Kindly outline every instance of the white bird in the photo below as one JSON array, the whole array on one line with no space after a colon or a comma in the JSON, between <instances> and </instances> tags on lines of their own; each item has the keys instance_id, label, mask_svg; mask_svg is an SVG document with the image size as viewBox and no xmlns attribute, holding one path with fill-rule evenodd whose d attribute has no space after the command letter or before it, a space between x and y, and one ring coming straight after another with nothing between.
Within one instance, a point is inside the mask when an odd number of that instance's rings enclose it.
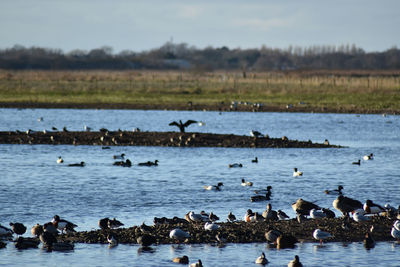
<instances>
[{"instance_id":1,"label":"white bird","mask_svg":"<svg viewBox=\"0 0 400 267\"><path fill-rule=\"evenodd\" d=\"M385 208L375 203L371 200L366 200L366 203L364 203L363 208L366 214L367 213L374 214L378 214L385 211Z\"/></svg>"},{"instance_id":2,"label":"white bird","mask_svg":"<svg viewBox=\"0 0 400 267\"><path fill-rule=\"evenodd\" d=\"M181 241L185 240L185 239L190 237L190 234L184 231L179 228L177 228L172 230L171 229L169 236L171 239L175 239L179 241Z\"/></svg>"},{"instance_id":3,"label":"white bird","mask_svg":"<svg viewBox=\"0 0 400 267\"><path fill-rule=\"evenodd\" d=\"M110 246L114 246L118 245L118 242L114 235L110 234L107 236L107 240L110 245Z\"/></svg>"},{"instance_id":4,"label":"white bird","mask_svg":"<svg viewBox=\"0 0 400 267\"><path fill-rule=\"evenodd\" d=\"M400 220L396 220L393 226L396 230L400 231Z\"/></svg>"},{"instance_id":5,"label":"white bird","mask_svg":"<svg viewBox=\"0 0 400 267\"><path fill-rule=\"evenodd\" d=\"M373 160L373 153L368 154L370 155L364 155L363 158L365 161L369 160Z\"/></svg>"},{"instance_id":6,"label":"white bird","mask_svg":"<svg viewBox=\"0 0 400 267\"><path fill-rule=\"evenodd\" d=\"M221 186L223 186L223 184L224 183L220 182L216 185L210 185L204 186L202 187L206 190L210 190L210 191L212 190L219 191L221 190Z\"/></svg>"},{"instance_id":7,"label":"white bird","mask_svg":"<svg viewBox=\"0 0 400 267\"><path fill-rule=\"evenodd\" d=\"M204 226L204 229L209 231L213 231L217 230L220 226L218 224L211 222L206 222Z\"/></svg>"},{"instance_id":8,"label":"white bird","mask_svg":"<svg viewBox=\"0 0 400 267\"><path fill-rule=\"evenodd\" d=\"M319 240L321 245L322 245L322 241L325 239L327 239L333 236L330 233L323 231L319 229L316 229L313 233L313 237L317 240Z\"/></svg>"},{"instance_id":9,"label":"white bird","mask_svg":"<svg viewBox=\"0 0 400 267\"><path fill-rule=\"evenodd\" d=\"M265 256L264 252L262 252L261 256L258 257L255 262L256 264L260 264L264 265L268 264L268 261L266 257Z\"/></svg>"},{"instance_id":10,"label":"white bird","mask_svg":"<svg viewBox=\"0 0 400 267\"><path fill-rule=\"evenodd\" d=\"M233 215L231 211L230 213L229 213L227 218L228 222L234 222L236 220L236 216L234 214Z\"/></svg>"},{"instance_id":11,"label":"white bird","mask_svg":"<svg viewBox=\"0 0 400 267\"><path fill-rule=\"evenodd\" d=\"M310 213L311 218L316 219L325 218L326 216L326 215L323 211L314 209L312 209L311 208Z\"/></svg>"},{"instance_id":12,"label":"white bird","mask_svg":"<svg viewBox=\"0 0 400 267\"><path fill-rule=\"evenodd\" d=\"M398 239L400 239L400 231L393 226L391 230L391 234L393 238Z\"/></svg>"},{"instance_id":13,"label":"white bird","mask_svg":"<svg viewBox=\"0 0 400 267\"><path fill-rule=\"evenodd\" d=\"M189 219L194 222L202 222L207 221L209 220L207 216L204 216L200 214L195 213L192 211L190 211L188 215Z\"/></svg>"},{"instance_id":14,"label":"white bird","mask_svg":"<svg viewBox=\"0 0 400 267\"><path fill-rule=\"evenodd\" d=\"M244 186L253 186L253 182L247 181L243 178L241 180L241 185Z\"/></svg>"},{"instance_id":15,"label":"white bird","mask_svg":"<svg viewBox=\"0 0 400 267\"><path fill-rule=\"evenodd\" d=\"M191 267L203 267L201 260L199 258L198 262L194 263L192 263L188 266Z\"/></svg>"},{"instance_id":16,"label":"white bird","mask_svg":"<svg viewBox=\"0 0 400 267\"><path fill-rule=\"evenodd\" d=\"M250 136L258 138L263 136L260 132L252 130L250 132Z\"/></svg>"},{"instance_id":17,"label":"white bird","mask_svg":"<svg viewBox=\"0 0 400 267\"><path fill-rule=\"evenodd\" d=\"M365 216L363 212L359 211L355 211L353 215L353 218L356 222L360 222L367 221L371 220L371 217Z\"/></svg>"},{"instance_id":18,"label":"white bird","mask_svg":"<svg viewBox=\"0 0 400 267\"><path fill-rule=\"evenodd\" d=\"M303 172L297 170L299 169L295 168L294 167L293 177L296 177L304 175L303 174Z\"/></svg>"},{"instance_id":19,"label":"white bird","mask_svg":"<svg viewBox=\"0 0 400 267\"><path fill-rule=\"evenodd\" d=\"M58 162L59 164L64 162L64 161L60 155L57 160L57 164Z\"/></svg>"},{"instance_id":20,"label":"white bird","mask_svg":"<svg viewBox=\"0 0 400 267\"><path fill-rule=\"evenodd\" d=\"M198 121L198 125L201 126L207 125L206 124L206 123L202 121Z\"/></svg>"}]
</instances>

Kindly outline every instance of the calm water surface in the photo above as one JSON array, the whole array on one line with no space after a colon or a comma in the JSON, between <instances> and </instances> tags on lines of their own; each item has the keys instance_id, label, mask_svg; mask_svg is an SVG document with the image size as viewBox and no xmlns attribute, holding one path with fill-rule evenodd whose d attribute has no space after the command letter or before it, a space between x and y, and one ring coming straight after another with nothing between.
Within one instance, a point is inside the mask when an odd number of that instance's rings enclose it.
<instances>
[{"instance_id":1,"label":"calm water surface","mask_svg":"<svg viewBox=\"0 0 400 267\"><path fill-rule=\"evenodd\" d=\"M205 122L205 126L191 125L186 131L195 132L228 133L247 135L252 128L276 138L285 135L291 139L308 140L323 142L326 138L333 144L345 145L349 148L335 149L170 148L166 147L113 147L108 151L96 146L44 145L0 145L0 224L5 225L12 221L19 221L30 227L37 223L47 222L56 214L78 224L78 231L96 229L98 220L104 217L116 217L129 226L145 223L152 224L153 216L182 217L189 211L214 211L223 221L230 210L240 219L248 208L258 211L264 210L267 203L251 203L249 199L255 189L273 185L273 194L270 202L274 209L283 209L291 218L295 215L289 205L299 197L315 202L321 206L332 208L333 196L325 195L323 191L343 184L345 194L364 202L367 198L381 204L389 203L397 207L400 203L399 169L400 151L400 116L332 114L279 113L237 113L161 111L33 109L0 109L0 130L49 130L54 126L60 129L83 130L85 125L97 130L103 127L112 130L131 130L136 127L144 131L174 131L178 129L167 125L171 121L192 119ZM299 244L294 250L281 250L269 249L263 244L230 244L220 249L213 244L203 245L170 245L154 246L152 252L140 252L137 245L121 245L111 250L105 245L77 244L73 253L46 253L42 250L18 251L10 244L0 252L0 265L21 265L28 264L34 266L74 265L89 266L176 266L169 259L186 254L193 262L200 258L206 266L250 266L263 250L272 266L285 266L297 253L306 266L320 266L322 262L335 266L374 265L399 266L399 244L392 242L382 242L370 251L365 250L360 243L329 243L320 248L316 243ZM134 163L158 159L159 167L140 167L124 168L112 166L113 155L124 153ZM87 166L83 168L70 168L55 162L60 155L64 158L65 164L85 161ZM222 181L225 185L221 192L203 191L203 185L212 185ZM374 153L376 159L362 162L360 167L350 164L368 153ZM245 188L239 185L241 177L254 182L253 188ZM304 172L304 176L296 179L291 176L294 166ZM227 164L239 162L245 166L239 169L230 169ZM259 160L258 165L250 162L256 155Z\"/></svg>"}]
</instances>

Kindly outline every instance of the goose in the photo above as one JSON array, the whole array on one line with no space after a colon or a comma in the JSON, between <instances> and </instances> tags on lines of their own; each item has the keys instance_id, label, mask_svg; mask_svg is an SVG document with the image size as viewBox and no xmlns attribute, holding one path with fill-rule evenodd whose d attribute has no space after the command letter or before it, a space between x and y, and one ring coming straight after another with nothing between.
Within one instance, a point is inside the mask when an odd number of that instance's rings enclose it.
<instances>
[{"instance_id":1,"label":"goose","mask_svg":"<svg viewBox=\"0 0 400 267\"><path fill-rule=\"evenodd\" d=\"M366 200L366 204L365 202L363 206L364 211L368 214L379 214L381 212L387 211L383 207L377 204L373 203L373 201L371 200Z\"/></svg>"},{"instance_id":2,"label":"goose","mask_svg":"<svg viewBox=\"0 0 400 267\"><path fill-rule=\"evenodd\" d=\"M39 242L33 239L23 238L21 235L16 241L15 246L16 248L21 250L21 249L38 248Z\"/></svg>"},{"instance_id":3,"label":"goose","mask_svg":"<svg viewBox=\"0 0 400 267\"><path fill-rule=\"evenodd\" d=\"M236 221L236 217L233 213L232 215L232 211L231 213L230 211L227 217L227 221L229 222L233 222Z\"/></svg>"},{"instance_id":4,"label":"goose","mask_svg":"<svg viewBox=\"0 0 400 267\"><path fill-rule=\"evenodd\" d=\"M321 245L322 245L323 240L327 239L333 236L330 233L323 231L319 229L316 229L313 233L313 237L317 240L319 240Z\"/></svg>"},{"instance_id":5,"label":"goose","mask_svg":"<svg viewBox=\"0 0 400 267\"><path fill-rule=\"evenodd\" d=\"M203 267L202 262L199 258L198 262L190 264L189 267Z\"/></svg>"},{"instance_id":6,"label":"goose","mask_svg":"<svg viewBox=\"0 0 400 267\"><path fill-rule=\"evenodd\" d=\"M265 195L259 195L251 196L250 198L251 202L256 202L261 201L270 200L270 198L271 192L266 192Z\"/></svg>"},{"instance_id":7,"label":"goose","mask_svg":"<svg viewBox=\"0 0 400 267\"><path fill-rule=\"evenodd\" d=\"M15 222L17 223L9 223L9 225L10 225L13 232L19 236L23 235L26 231L27 230L26 226L25 226L21 223Z\"/></svg>"},{"instance_id":8,"label":"goose","mask_svg":"<svg viewBox=\"0 0 400 267\"><path fill-rule=\"evenodd\" d=\"M322 211L314 209L311 209L310 212L310 217L314 219L316 219L325 218L326 216L326 214Z\"/></svg>"},{"instance_id":9,"label":"goose","mask_svg":"<svg viewBox=\"0 0 400 267\"><path fill-rule=\"evenodd\" d=\"M108 222L107 223L109 228L111 229L115 229L120 227L124 225L124 224L115 218L111 219L113 220L108 220Z\"/></svg>"},{"instance_id":10,"label":"goose","mask_svg":"<svg viewBox=\"0 0 400 267\"><path fill-rule=\"evenodd\" d=\"M263 137L263 134L257 131L253 130L250 131L250 136L253 137L258 138Z\"/></svg>"},{"instance_id":11,"label":"goose","mask_svg":"<svg viewBox=\"0 0 400 267\"><path fill-rule=\"evenodd\" d=\"M363 160L367 161L368 160L373 160L374 155L373 154L373 153L368 154L370 155L365 155L363 156Z\"/></svg>"},{"instance_id":12,"label":"goose","mask_svg":"<svg viewBox=\"0 0 400 267\"><path fill-rule=\"evenodd\" d=\"M342 194L343 186L341 185L339 185L338 188L339 189L327 190L324 191L326 195L327 194L334 195L338 195Z\"/></svg>"},{"instance_id":13,"label":"goose","mask_svg":"<svg viewBox=\"0 0 400 267\"><path fill-rule=\"evenodd\" d=\"M137 243L141 245L143 247L148 247L157 242L156 238L153 236L149 234L145 234L141 236L140 236L136 239Z\"/></svg>"},{"instance_id":14,"label":"goose","mask_svg":"<svg viewBox=\"0 0 400 267\"><path fill-rule=\"evenodd\" d=\"M51 248L53 244L57 242L57 240L55 236L49 232L45 230L40 234L39 238L41 242L42 242L44 247Z\"/></svg>"},{"instance_id":15,"label":"goose","mask_svg":"<svg viewBox=\"0 0 400 267\"><path fill-rule=\"evenodd\" d=\"M160 161L156 160L154 162L150 161L139 163L138 162L138 166L158 166L158 162Z\"/></svg>"},{"instance_id":16,"label":"goose","mask_svg":"<svg viewBox=\"0 0 400 267\"><path fill-rule=\"evenodd\" d=\"M43 226L37 223L37 224L32 227L31 230L31 234L36 237L39 237L42 232L44 231Z\"/></svg>"},{"instance_id":17,"label":"goose","mask_svg":"<svg viewBox=\"0 0 400 267\"><path fill-rule=\"evenodd\" d=\"M118 245L118 241L116 237L112 234L111 233L107 235L107 242L108 242L110 246L114 246Z\"/></svg>"},{"instance_id":18,"label":"goose","mask_svg":"<svg viewBox=\"0 0 400 267\"><path fill-rule=\"evenodd\" d=\"M240 163L234 163L232 164L227 165L230 167L228 168L238 168L239 167L240 168L244 166Z\"/></svg>"},{"instance_id":19,"label":"goose","mask_svg":"<svg viewBox=\"0 0 400 267\"><path fill-rule=\"evenodd\" d=\"M355 162L352 162L353 165L360 165L361 162L359 158L359 160Z\"/></svg>"},{"instance_id":20,"label":"goose","mask_svg":"<svg viewBox=\"0 0 400 267\"><path fill-rule=\"evenodd\" d=\"M218 224L211 222L206 222L204 226L204 229L208 231L213 231L217 230L220 226Z\"/></svg>"},{"instance_id":21,"label":"goose","mask_svg":"<svg viewBox=\"0 0 400 267\"><path fill-rule=\"evenodd\" d=\"M241 185L244 186L253 186L253 182L247 181L243 178L241 180Z\"/></svg>"},{"instance_id":22,"label":"goose","mask_svg":"<svg viewBox=\"0 0 400 267\"><path fill-rule=\"evenodd\" d=\"M303 172L297 170L299 169L295 168L294 167L293 177L298 177L303 175Z\"/></svg>"},{"instance_id":23,"label":"goose","mask_svg":"<svg viewBox=\"0 0 400 267\"><path fill-rule=\"evenodd\" d=\"M4 226L0 225L0 236L11 236L13 233L14 232L10 229Z\"/></svg>"},{"instance_id":24,"label":"goose","mask_svg":"<svg viewBox=\"0 0 400 267\"><path fill-rule=\"evenodd\" d=\"M263 213L262 215L265 219L273 221L278 221L279 219L276 211L274 210L272 210L272 205L269 203L268 202L266 209Z\"/></svg>"},{"instance_id":25,"label":"goose","mask_svg":"<svg viewBox=\"0 0 400 267\"><path fill-rule=\"evenodd\" d=\"M292 203L292 209L297 213L308 216L310 213L311 209L321 209L319 206L311 202L304 200L301 198L299 198L296 202Z\"/></svg>"},{"instance_id":26,"label":"goose","mask_svg":"<svg viewBox=\"0 0 400 267\"><path fill-rule=\"evenodd\" d=\"M59 231L60 229L62 234L64 230L67 232L75 232L74 228L78 226L77 225L66 220L62 219L57 215L56 214L53 218L52 222L55 227L56 227Z\"/></svg>"},{"instance_id":27,"label":"goose","mask_svg":"<svg viewBox=\"0 0 400 267\"><path fill-rule=\"evenodd\" d=\"M344 216L348 216L348 213L353 211L357 209L362 209L363 206L361 202L348 197L342 196L344 195L339 195L333 202L333 207L338 210L341 211Z\"/></svg>"},{"instance_id":28,"label":"goose","mask_svg":"<svg viewBox=\"0 0 400 267\"><path fill-rule=\"evenodd\" d=\"M204 186L202 187L206 190L212 191L211 190L219 191L221 190L221 186L225 185L221 182L220 181L217 185L212 185Z\"/></svg>"},{"instance_id":29,"label":"goose","mask_svg":"<svg viewBox=\"0 0 400 267\"><path fill-rule=\"evenodd\" d=\"M281 210L278 210L277 213L277 217L278 215L279 220L283 220L291 218L286 214L286 213Z\"/></svg>"},{"instance_id":30,"label":"goose","mask_svg":"<svg viewBox=\"0 0 400 267\"><path fill-rule=\"evenodd\" d=\"M295 255L295 258L291 261L289 262L288 267L303 267L302 263L300 262L299 257L298 255Z\"/></svg>"},{"instance_id":31,"label":"goose","mask_svg":"<svg viewBox=\"0 0 400 267\"><path fill-rule=\"evenodd\" d=\"M169 126L177 126L179 129L181 133L184 133L185 132L185 128L194 123L197 123L197 121L192 120L188 120L184 123L183 124L181 120L179 120L179 123L175 121L174 121L170 123L169 122Z\"/></svg>"},{"instance_id":32,"label":"goose","mask_svg":"<svg viewBox=\"0 0 400 267\"><path fill-rule=\"evenodd\" d=\"M371 233L367 232L363 241L364 247L368 249L370 249L374 247L375 246L375 242L374 238L373 238Z\"/></svg>"},{"instance_id":33,"label":"goose","mask_svg":"<svg viewBox=\"0 0 400 267\"><path fill-rule=\"evenodd\" d=\"M174 228L176 229L171 230L169 234L169 237L172 239L176 239L178 241L183 241L188 238L190 238L190 234L184 231L179 228Z\"/></svg>"},{"instance_id":34,"label":"goose","mask_svg":"<svg viewBox=\"0 0 400 267\"><path fill-rule=\"evenodd\" d=\"M354 212L353 216L353 220L357 222L371 221L371 217L367 216L364 215L364 211L362 210L358 211L358 210Z\"/></svg>"},{"instance_id":35,"label":"goose","mask_svg":"<svg viewBox=\"0 0 400 267\"><path fill-rule=\"evenodd\" d=\"M118 155L113 155L113 159L124 159L125 155L123 152L122 154Z\"/></svg>"},{"instance_id":36,"label":"goose","mask_svg":"<svg viewBox=\"0 0 400 267\"><path fill-rule=\"evenodd\" d=\"M267 241L271 243L276 244L276 242L279 236L281 236L283 233L281 231L273 229L272 230L271 226L265 234L265 237Z\"/></svg>"},{"instance_id":37,"label":"goose","mask_svg":"<svg viewBox=\"0 0 400 267\"><path fill-rule=\"evenodd\" d=\"M268 261L266 257L265 256L264 252L262 252L261 256L258 257L255 262L257 264L265 265L268 264Z\"/></svg>"},{"instance_id":38,"label":"goose","mask_svg":"<svg viewBox=\"0 0 400 267\"><path fill-rule=\"evenodd\" d=\"M60 155L57 160L58 165L59 164L64 162L64 161Z\"/></svg>"},{"instance_id":39,"label":"goose","mask_svg":"<svg viewBox=\"0 0 400 267\"><path fill-rule=\"evenodd\" d=\"M294 236L286 234L283 234L279 236L276 241L278 250L279 249L292 248L293 248L298 241Z\"/></svg>"},{"instance_id":40,"label":"goose","mask_svg":"<svg viewBox=\"0 0 400 267\"><path fill-rule=\"evenodd\" d=\"M84 167L85 166L85 162L81 161L83 162L71 164L68 164L69 167Z\"/></svg>"},{"instance_id":41,"label":"goose","mask_svg":"<svg viewBox=\"0 0 400 267\"><path fill-rule=\"evenodd\" d=\"M189 260L188 256L185 255L181 257L176 257L172 259L173 262L183 264L188 264L189 262Z\"/></svg>"},{"instance_id":42,"label":"goose","mask_svg":"<svg viewBox=\"0 0 400 267\"><path fill-rule=\"evenodd\" d=\"M252 163L258 163L258 158L256 156L252 161Z\"/></svg>"}]
</instances>

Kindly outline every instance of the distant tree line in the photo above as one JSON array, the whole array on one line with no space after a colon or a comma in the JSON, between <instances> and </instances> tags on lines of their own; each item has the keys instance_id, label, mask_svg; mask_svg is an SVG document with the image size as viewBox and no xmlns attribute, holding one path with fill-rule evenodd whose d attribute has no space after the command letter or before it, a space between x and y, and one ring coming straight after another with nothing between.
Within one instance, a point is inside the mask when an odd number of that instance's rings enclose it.
<instances>
[{"instance_id":1,"label":"distant tree line","mask_svg":"<svg viewBox=\"0 0 400 267\"><path fill-rule=\"evenodd\" d=\"M394 47L383 52L367 52L353 45L329 46L313 46L305 48L291 46L285 49L271 48L264 46L258 49L230 49L224 46L219 48L207 47L202 50L184 43L178 44L168 42L159 48L142 52L135 52L127 50L114 54L112 48L107 46L86 51L80 50L75 50L65 53L61 50L36 47L27 48L16 44L14 47L0 50L0 69L21 70L33 69L48 70L88 70L93 69L124 70L133 69L141 70L145 69L162 70L186 69L212 71L210 70L232 70L253 71L282 70L309 69L344 69L377 70L400 69L400 50Z\"/></svg>"}]
</instances>

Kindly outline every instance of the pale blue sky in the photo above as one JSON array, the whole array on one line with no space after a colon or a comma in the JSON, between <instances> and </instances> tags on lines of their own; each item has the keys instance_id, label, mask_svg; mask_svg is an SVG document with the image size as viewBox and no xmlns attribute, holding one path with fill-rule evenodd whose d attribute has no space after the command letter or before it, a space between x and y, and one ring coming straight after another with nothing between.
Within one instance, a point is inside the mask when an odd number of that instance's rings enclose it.
<instances>
[{"instance_id":1,"label":"pale blue sky","mask_svg":"<svg viewBox=\"0 0 400 267\"><path fill-rule=\"evenodd\" d=\"M36 46L51 48L59 48L66 52L76 49L88 50L110 45L115 53L126 49L138 52L158 47L173 38L174 43L184 42L199 48L228 46L230 48L259 48L263 45L275 48L286 48L290 45L297 46L354 44L368 51L383 51L394 46L400 47L400 0L339 0L335 1L313 0L278 0L274 1L246 0L213 1L143 0L136 1L120 0L67 0L63 1L51 0L0 0L0 48L6 48L19 44L27 47Z\"/></svg>"}]
</instances>

